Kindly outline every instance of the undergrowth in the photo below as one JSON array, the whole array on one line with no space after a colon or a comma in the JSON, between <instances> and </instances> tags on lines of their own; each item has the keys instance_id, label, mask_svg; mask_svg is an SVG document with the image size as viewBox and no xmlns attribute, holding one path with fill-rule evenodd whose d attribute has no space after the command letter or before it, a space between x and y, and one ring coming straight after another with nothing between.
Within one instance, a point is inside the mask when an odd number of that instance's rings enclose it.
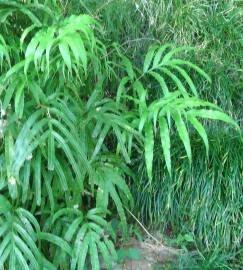
<instances>
[{"instance_id":1,"label":"undergrowth","mask_svg":"<svg viewBox=\"0 0 243 270\"><path fill-rule=\"evenodd\" d=\"M115 216L119 217L123 240L128 233L125 209L133 209L133 197L130 191L135 189L135 202L141 202L138 211L142 220L178 232L192 233L199 249L227 251L237 253L241 232L238 224L241 202L240 195L241 139L239 133L234 137L229 135L239 131L240 118L239 77L239 9L233 1L210 4L206 1L111 1L72 1L40 0L10 1L0 0L0 192L0 269L75 269L100 269L100 257L103 257L108 269L112 269L112 262L117 259L115 247L118 234L113 228L110 221ZM209 127L216 130L212 134L227 134L213 142ZM225 125L211 124L210 120L222 120ZM231 140L229 148L225 138Z\"/></svg>"},{"instance_id":2,"label":"undergrowth","mask_svg":"<svg viewBox=\"0 0 243 270\"><path fill-rule=\"evenodd\" d=\"M172 156L173 172L171 178L165 171L165 165L164 161L161 157L161 147L156 147L154 161L154 179L158 179L161 181L154 181L152 185L148 185L148 179L146 175L146 167L141 158L136 161L138 174L142 177L133 185L133 192L139 217L143 223L155 228L160 228L165 235L175 238L180 234L188 234L192 236L195 242L193 246L208 256L215 254L225 259L225 263L229 263L239 259L242 231L241 223L242 191L242 170L243 166L242 162L243 158L242 153L242 138L236 134L230 136L226 133L215 133L214 130L208 133L210 144L210 150L208 160L197 136L191 136L193 163L192 168L187 162L183 153L183 149L179 147L178 138L173 139L175 146Z\"/></svg>"}]
</instances>

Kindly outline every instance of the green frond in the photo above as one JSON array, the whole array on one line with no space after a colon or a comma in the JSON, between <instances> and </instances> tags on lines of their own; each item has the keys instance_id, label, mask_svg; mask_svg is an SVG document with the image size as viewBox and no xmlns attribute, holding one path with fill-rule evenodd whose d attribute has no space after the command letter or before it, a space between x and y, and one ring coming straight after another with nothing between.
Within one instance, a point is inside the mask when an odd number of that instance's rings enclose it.
<instances>
[{"instance_id":1,"label":"green frond","mask_svg":"<svg viewBox=\"0 0 243 270\"><path fill-rule=\"evenodd\" d=\"M177 111L176 111L172 113L172 118L174 119L175 123L179 136L181 139L184 145L188 158L191 163L192 160L192 156L191 151L190 140L187 128L185 122L183 121L181 113Z\"/></svg>"},{"instance_id":2,"label":"green frond","mask_svg":"<svg viewBox=\"0 0 243 270\"><path fill-rule=\"evenodd\" d=\"M40 232L39 224L35 218L30 212L25 209L19 208L14 210L13 206L9 203L7 199L2 196L0 198L2 209L4 208L4 212L1 211L1 225L0 236L1 240L0 249L0 263L1 269L4 265L8 265L9 269L18 269L18 267L25 269L41 269L41 265L44 258L40 252L37 247L37 240L39 236Z\"/></svg>"},{"instance_id":3,"label":"green frond","mask_svg":"<svg viewBox=\"0 0 243 270\"><path fill-rule=\"evenodd\" d=\"M147 169L149 180L152 181L152 176L153 162L154 140L153 127L151 123L149 122L147 122L145 126L145 143L144 147L145 151L145 157Z\"/></svg>"},{"instance_id":4,"label":"green frond","mask_svg":"<svg viewBox=\"0 0 243 270\"><path fill-rule=\"evenodd\" d=\"M170 141L170 137L168 125L166 119L163 117L162 116L159 120L160 131L160 135L161 143L164 155L167 168L169 172L170 175L171 173L171 158L170 149L171 145Z\"/></svg>"}]
</instances>

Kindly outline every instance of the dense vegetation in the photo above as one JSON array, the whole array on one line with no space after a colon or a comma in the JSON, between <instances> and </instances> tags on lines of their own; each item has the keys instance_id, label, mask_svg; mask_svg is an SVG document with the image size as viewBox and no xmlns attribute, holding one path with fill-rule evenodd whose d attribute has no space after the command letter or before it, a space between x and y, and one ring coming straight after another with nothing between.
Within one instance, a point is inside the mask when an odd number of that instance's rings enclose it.
<instances>
[{"instance_id":1,"label":"dense vegetation","mask_svg":"<svg viewBox=\"0 0 243 270\"><path fill-rule=\"evenodd\" d=\"M143 223L175 238L179 235L190 235L194 242L189 248L197 249L205 269L240 268L239 251L242 232L240 220L242 180L242 141L239 127L241 119L240 110L241 103L240 58L241 43L240 30L240 4L235 1L154 1L136 0L124 1L70 1L44 0L6 1L0 0L0 192L0 269L86 269L89 265L93 269L100 269L99 257L103 257L108 269L112 269L111 261L116 259L116 241L119 236L125 241L128 231L126 209L132 210ZM118 227L112 226L114 217L119 221Z\"/></svg>"}]
</instances>

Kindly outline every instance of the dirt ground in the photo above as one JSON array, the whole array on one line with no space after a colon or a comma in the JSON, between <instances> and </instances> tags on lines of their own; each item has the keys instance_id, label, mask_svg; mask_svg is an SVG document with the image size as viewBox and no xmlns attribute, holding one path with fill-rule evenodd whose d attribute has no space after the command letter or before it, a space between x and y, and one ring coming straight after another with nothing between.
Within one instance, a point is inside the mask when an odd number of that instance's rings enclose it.
<instances>
[{"instance_id":1,"label":"dirt ground","mask_svg":"<svg viewBox=\"0 0 243 270\"><path fill-rule=\"evenodd\" d=\"M129 249L137 250L140 255L140 259L133 259L125 258L122 264L113 264L113 270L154 270L156 266L160 265L161 266L166 262L173 260L180 254L180 251L176 249L165 246L159 243L155 243L150 240L146 240L141 242L135 239L132 239L122 247L125 249ZM101 268L104 269L106 268Z\"/></svg>"}]
</instances>

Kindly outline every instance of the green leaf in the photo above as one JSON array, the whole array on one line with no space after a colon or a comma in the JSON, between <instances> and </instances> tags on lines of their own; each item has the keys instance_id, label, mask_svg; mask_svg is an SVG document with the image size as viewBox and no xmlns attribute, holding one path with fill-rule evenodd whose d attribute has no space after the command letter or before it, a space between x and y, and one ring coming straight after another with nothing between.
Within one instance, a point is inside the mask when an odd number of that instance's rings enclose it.
<instances>
[{"instance_id":1,"label":"green leaf","mask_svg":"<svg viewBox=\"0 0 243 270\"><path fill-rule=\"evenodd\" d=\"M78 47L78 46L75 42L73 38L68 36L65 36L62 41L63 41L63 42L68 44L72 52L77 63L79 63L80 57L80 53Z\"/></svg>"},{"instance_id":2,"label":"green leaf","mask_svg":"<svg viewBox=\"0 0 243 270\"><path fill-rule=\"evenodd\" d=\"M0 255L0 267L3 268L3 265L9 256L10 252L11 254L12 247L13 246L9 245L4 250L2 254L0 252L1 257ZM0 248L1 250L1 245Z\"/></svg>"},{"instance_id":3,"label":"green leaf","mask_svg":"<svg viewBox=\"0 0 243 270\"><path fill-rule=\"evenodd\" d=\"M33 23L37 25L37 26L41 26L42 24L40 20L39 20L37 16L27 8L26 8L22 5L20 9L22 13L26 14L32 22Z\"/></svg>"},{"instance_id":4,"label":"green leaf","mask_svg":"<svg viewBox=\"0 0 243 270\"><path fill-rule=\"evenodd\" d=\"M38 260L40 260L41 256L39 251L37 247L35 242L34 241L28 233L21 225L16 222L15 222L13 226L15 227L13 227L26 244L27 245Z\"/></svg>"},{"instance_id":5,"label":"green leaf","mask_svg":"<svg viewBox=\"0 0 243 270\"><path fill-rule=\"evenodd\" d=\"M27 257L31 264L34 268L35 269L40 269L39 265L35 257L29 248L21 238L17 236L15 236L14 240L19 249L21 250L25 257Z\"/></svg>"},{"instance_id":6,"label":"green leaf","mask_svg":"<svg viewBox=\"0 0 243 270\"><path fill-rule=\"evenodd\" d=\"M27 210L23 208L18 208L16 211L20 217L21 218L23 216L27 219L34 225L35 229L37 232L38 234L40 231L40 226L38 222L32 213Z\"/></svg>"},{"instance_id":7,"label":"green leaf","mask_svg":"<svg viewBox=\"0 0 243 270\"><path fill-rule=\"evenodd\" d=\"M167 94L168 96L169 90L165 81L163 77L159 74L155 72L152 71L148 73L155 78L159 83L163 92L163 93L166 97Z\"/></svg>"},{"instance_id":8,"label":"green leaf","mask_svg":"<svg viewBox=\"0 0 243 270\"><path fill-rule=\"evenodd\" d=\"M103 125L103 122L99 121L98 123L97 121L95 128L93 130L92 134L92 138L97 138L97 137L100 133L102 129Z\"/></svg>"},{"instance_id":9,"label":"green leaf","mask_svg":"<svg viewBox=\"0 0 243 270\"><path fill-rule=\"evenodd\" d=\"M230 117L224 113L219 111L213 110L207 110L203 109L201 110L192 110L187 112L187 115L197 117L206 118L215 120L219 120L230 124L234 126L238 129L239 129L239 127L235 121Z\"/></svg>"},{"instance_id":10,"label":"green leaf","mask_svg":"<svg viewBox=\"0 0 243 270\"><path fill-rule=\"evenodd\" d=\"M21 269L28 270L29 270L29 267L24 257L23 256L23 255L19 249L17 247L16 249L15 247L14 252L16 256L17 260L21 266Z\"/></svg>"},{"instance_id":11,"label":"green leaf","mask_svg":"<svg viewBox=\"0 0 243 270\"><path fill-rule=\"evenodd\" d=\"M29 89L35 100L37 104L41 103L42 101L43 103L47 102L46 97L44 93L39 84L34 81L28 81L28 85Z\"/></svg>"},{"instance_id":12,"label":"green leaf","mask_svg":"<svg viewBox=\"0 0 243 270\"><path fill-rule=\"evenodd\" d=\"M25 56L26 60L29 59L27 60L32 60L37 47L39 43L39 39L41 34L41 32L37 32L39 33L36 33L34 37L31 40L27 47L25 52ZM26 68L29 68L26 65L26 64L29 65L27 64L29 63L25 63L25 68L24 67L25 71L25 74L27 70Z\"/></svg>"},{"instance_id":13,"label":"green leaf","mask_svg":"<svg viewBox=\"0 0 243 270\"><path fill-rule=\"evenodd\" d=\"M155 52L158 47L158 45L154 45L150 47L145 57L145 59L143 69L143 73L146 73L148 71L149 67L151 64Z\"/></svg>"},{"instance_id":14,"label":"green leaf","mask_svg":"<svg viewBox=\"0 0 243 270\"><path fill-rule=\"evenodd\" d=\"M170 64L181 65L186 65L192 68L196 71L208 81L211 83L212 82L210 77L200 68L194 64L188 61L183 60L179 59L174 59L170 61Z\"/></svg>"},{"instance_id":15,"label":"green leaf","mask_svg":"<svg viewBox=\"0 0 243 270\"><path fill-rule=\"evenodd\" d=\"M68 190L68 186L66 177L58 159L55 159L55 164L54 162L55 169L57 173L58 177L58 181L59 180L61 185L61 189L64 191L67 191Z\"/></svg>"},{"instance_id":16,"label":"green leaf","mask_svg":"<svg viewBox=\"0 0 243 270\"><path fill-rule=\"evenodd\" d=\"M140 249L133 248L129 248L128 251L128 258L129 258L133 260L140 260L142 259L142 255Z\"/></svg>"},{"instance_id":17,"label":"green leaf","mask_svg":"<svg viewBox=\"0 0 243 270\"><path fill-rule=\"evenodd\" d=\"M60 43L59 45L59 49L63 59L65 63L69 70L71 70L72 66L70 54L69 47L66 43L62 42L64 43Z\"/></svg>"},{"instance_id":18,"label":"green leaf","mask_svg":"<svg viewBox=\"0 0 243 270\"><path fill-rule=\"evenodd\" d=\"M127 57L123 56L122 57L122 62L124 66L127 73L131 80L133 80L135 76L133 69L132 63L131 62Z\"/></svg>"},{"instance_id":19,"label":"green leaf","mask_svg":"<svg viewBox=\"0 0 243 270\"><path fill-rule=\"evenodd\" d=\"M69 242L69 240L70 242L76 232L80 226L80 225L83 220L83 216L76 218L70 225L68 228L68 229L65 234L64 239Z\"/></svg>"},{"instance_id":20,"label":"green leaf","mask_svg":"<svg viewBox=\"0 0 243 270\"><path fill-rule=\"evenodd\" d=\"M178 47L173 49L167 53L164 57L162 61L163 64L168 63L166 62L170 61L171 57L175 54L180 52L183 51L195 50L195 48L191 47L184 46L182 47Z\"/></svg>"},{"instance_id":21,"label":"green leaf","mask_svg":"<svg viewBox=\"0 0 243 270\"><path fill-rule=\"evenodd\" d=\"M9 202L4 196L0 194L0 214L5 213L6 213L12 209L10 208L12 208L10 203Z\"/></svg>"},{"instance_id":22,"label":"green leaf","mask_svg":"<svg viewBox=\"0 0 243 270\"><path fill-rule=\"evenodd\" d=\"M115 188L111 183L108 188L110 193L110 195L114 202L116 206L119 216L121 220L121 223L124 237L127 237L127 227L126 216L123 208L122 203L119 197Z\"/></svg>"},{"instance_id":23,"label":"green leaf","mask_svg":"<svg viewBox=\"0 0 243 270\"><path fill-rule=\"evenodd\" d=\"M15 270L16 268L16 257L14 253L14 252L13 248L11 254L10 252L9 261L9 269Z\"/></svg>"},{"instance_id":24,"label":"green leaf","mask_svg":"<svg viewBox=\"0 0 243 270\"><path fill-rule=\"evenodd\" d=\"M168 47L171 47L171 44L166 44L162 46L158 49L158 50L155 56L153 63L153 69L157 68L160 62L162 55Z\"/></svg>"},{"instance_id":25,"label":"green leaf","mask_svg":"<svg viewBox=\"0 0 243 270\"><path fill-rule=\"evenodd\" d=\"M59 210L53 215L52 220L53 225L57 219L58 220L59 220L61 216L75 215L82 216L82 212L77 209L73 208L63 208Z\"/></svg>"},{"instance_id":26,"label":"green leaf","mask_svg":"<svg viewBox=\"0 0 243 270\"><path fill-rule=\"evenodd\" d=\"M5 139L5 158L7 174L7 177L9 193L12 199L16 199L18 195L17 184L17 180L18 175L15 174L13 170L14 151L13 146L13 138L11 132L12 131L8 131L6 136Z\"/></svg>"},{"instance_id":27,"label":"green leaf","mask_svg":"<svg viewBox=\"0 0 243 270\"><path fill-rule=\"evenodd\" d=\"M21 61L16 64L11 68L9 69L4 78L5 81L8 79L14 74L18 72L25 66L25 62L27 61L24 60L22 61Z\"/></svg>"},{"instance_id":28,"label":"green leaf","mask_svg":"<svg viewBox=\"0 0 243 270\"><path fill-rule=\"evenodd\" d=\"M206 153L208 157L209 149L209 144L207 134L204 128L201 123L196 119L198 118L189 115L188 118L188 119L191 123L193 126L197 131L203 140L206 148Z\"/></svg>"},{"instance_id":29,"label":"green leaf","mask_svg":"<svg viewBox=\"0 0 243 270\"><path fill-rule=\"evenodd\" d=\"M184 237L185 241L190 242L194 242L193 236L189 234L186 234L182 237Z\"/></svg>"},{"instance_id":30,"label":"green leaf","mask_svg":"<svg viewBox=\"0 0 243 270\"><path fill-rule=\"evenodd\" d=\"M123 77L125 78L121 78L123 79L121 80L117 91L116 100L117 105L121 104L120 103L120 100L124 91L126 83L131 79L128 77Z\"/></svg>"},{"instance_id":31,"label":"green leaf","mask_svg":"<svg viewBox=\"0 0 243 270\"><path fill-rule=\"evenodd\" d=\"M188 132L185 124L181 116L181 113L178 111L176 111L172 113L172 116L175 122L175 123L179 136L183 143L189 160L191 164L192 158L191 151L190 140Z\"/></svg>"},{"instance_id":32,"label":"green leaf","mask_svg":"<svg viewBox=\"0 0 243 270\"><path fill-rule=\"evenodd\" d=\"M163 67L164 68L160 68L160 70L170 77L175 83L178 88L179 92L180 90L181 92L184 97L188 97L188 94L184 86L178 77L169 70L168 69Z\"/></svg>"},{"instance_id":33,"label":"green leaf","mask_svg":"<svg viewBox=\"0 0 243 270\"><path fill-rule=\"evenodd\" d=\"M53 171L54 169L55 152L55 144L54 137L52 131L52 127L51 127L48 138L48 170Z\"/></svg>"},{"instance_id":34,"label":"green leaf","mask_svg":"<svg viewBox=\"0 0 243 270\"><path fill-rule=\"evenodd\" d=\"M189 75L188 75L186 71L178 66L174 65L170 65L170 66L178 71L183 77L186 81L190 87L192 92L195 96L198 96L198 94L195 86Z\"/></svg>"},{"instance_id":35,"label":"green leaf","mask_svg":"<svg viewBox=\"0 0 243 270\"><path fill-rule=\"evenodd\" d=\"M50 233L42 232L41 232L39 236L41 240L43 240L51 243L57 246L63 250L64 251L71 256L72 256L72 250L68 243L60 237Z\"/></svg>"},{"instance_id":36,"label":"green leaf","mask_svg":"<svg viewBox=\"0 0 243 270\"><path fill-rule=\"evenodd\" d=\"M54 137L60 145L67 157L75 173L80 184L83 185L82 180L83 182L82 172L81 174L80 168L77 163L73 154L69 146L63 138L63 137L58 134L57 132L53 131L52 133Z\"/></svg>"},{"instance_id":37,"label":"green leaf","mask_svg":"<svg viewBox=\"0 0 243 270\"><path fill-rule=\"evenodd\" d=\"M17 89L15 99L15 111L18 117L19 118L21 119L23 114L24 106L24 92L25 82L23 81Z\"/></svg>"},{"instance_id":38,"label":"green leaf","mask_svg":"<svg viewBox=\"0 0 243 270\"><path fill-rule=\"evenodd\" d=\"M105 237L104 241L110 253L115 261L117 260L117 255L115 247L112 241L106 238Z\"/></svg>"},{"instance_id":39,"label":"green leaf","mask_svg":"<svg viewBox=\"0 0 243 270\"><path fill-rule=\"evenodd\" d=\"M38 206L41 205L42 200L41 199L41 166L41 152L39 151L37 151L35 160L34 161L34 177L35 195L36 203Z\"/></svg>"},{"instance_id":40,"label":"green leaf","mask_svg":"<svg viewBox=\"0 0 243 270\"><path fill-rule=\"evenodd\" d=\"M104 229L100 228L102 227L96 224L97 223L89 222L89 229L96 233L97 235L102 236L104 235Z\"/></svg>"},{"instance_id":41,"label":"green leaf","mask_svg":"<svg viewBox=\"0 0 243 270\"><path fill-rule=\"evenodd\" d=\"M125 146L125 142L123 140L121 132L119 128L116 127L118 126L113 125L113 129L115 133L120 147L122 152L122 154L124 158L127 163L130 163L131 161L126 148Z\"/></svg>"},{"instance_id":42,"label":"green leaf","mask_svg":"<svg viewBox=\"0 0 243 270\"><path fill-rule=\"evenodd\" d=\"M15 174L18 174L20 169L26 160L31 159L33 151L35 150L35 148L42 144L45 139L48 134L47 132L41 134L42 128L46 125L47 121L47 119L43 119L39 121L30 129L24 125L16 141L14 150L15 154L15 158L13 162L13 170Z\"/></svg>"},{"instance_id":43,"label":"green leaf","mask_svg":"<svg viewBox=\"0 0 243 270\"><path fill-rule=\"evenodd\" d=\"M52 175L51 173L47 173L44 169L43 171L43 175L44 181L48 196L49 202L50 202L51 214L53 214L55 206L54 197L53 191L51 185Z\"/></svg>"},{"instance_id":44,"label":"green leaf","mask_svg":"<svg viewBox=\"0 0 243 270\"><path fill-rule=\"evenodd\" d=\"M90 165L84 152L80 145L79 141L75 135L76 135L74 131L77 129L75 127L72 123L69 128L72 132L72 133L60 123L61 122L54 119L51 120L51 121L53 125L55 125L65 136L70 144L76 151L79 155L79 159L80 158L85 169L92 175L92 170ZM68 121L64 119L67 123L68 125Z\"/></svg>"},{"instance_id":45,"label":"green leaf","mask_svg":"<svg viewBox=\"0 0 243 270\"><path fill-rule=\"evenodd\" d=\"M99 270L100 268L98 254L97 248L95 240L93 236L93 234L91 234L89 246L90 247L89 251L90 249L90 255L92 270Z\"/></svg>"},{"instance_id":46,"label":"green leaf","mask_svg":"<svg viewBox=\"0 0 243 270\"><path fill-rule=\"evenodd\" d=\"M82 243L82 250L81 248L77 250L77 256L76 254L78 261L78 270L83 270L84 268L87 255L89 247L90 239L89 235L85 237ZM74 264L73 264L74 260L73 261L74 257L72 260L72 264L72 265L75 265L70 269L74 270L76 265Z\"/></svg>"},{"instance_id":47,"label":"green leaf","mask_svg":"<svg viewBox=\"0 0 243 270\"><path fill-rule=\"evenodd\" d=\"M5 160L6 164L7 176L8 178L12 177L12 164L14 152L13 146L14 144L13 137L11 131L8 131L5 136Z\"/></svg>"},{"instance_id":48,"label":"green leaf","mask_svg":"<svg viewBox=\"0 0 243 270\"><path fill-rule=\"evenodd\" d=\"M100 251L103 257L108 270L112 270L112 259L106 246L103 242L99 241L98 240L97 244Z\"/></svg>"},{"instance_id":49,"label":"green leaf","mask_svg":"<svg viewBox=\"0 0 243 270\"><path fill-rule=\"evenodd\" d=\"M95 157L99 152L102 146L104 140L107 134L110 129L110 125L109 124L105 124L105 125L102 131L101 132L98 140L93 153L92 156L91 160L93 160Z\"/></svg>"},{"instance_id":50,"label":"green leaf","mask_svg":"<svg viewBox=\"0 0 243 270\"><path fill-rule=\"evenodd\" d=\"M152 181L152 176L153 162L153 158L154 140L153 127L150 121L145 124L145 146L144 144L145 152L145 158L147 171L150 182Z\"/></svg>"},{"instance_id":51,"label":"green leaf","mask_svg":"<svg viewBox=\"0 0 243 270\"><path fill-rule=\"evenodd\" d=\"M84 44L82 39L78 34L74 33L70 36L66 36L65 39L65 40L69 45L78 63L79 63L79 59L82 62L85 74L87 73L87 61L88 63L87 53L85 49Z\"/></svg>"},{"instance_id":52,"label":"green leaf","mask_svg":"<svg viewBox=\"0 0 243 270\"><path fill-rule=\"evenodd\" d=\"M5 111L7 109L12 98L13 94L16 89L17 86L19 82L17 79L16 81L12 82L8 87L6 90L5 96L4 97L3 104L2 106Z\"/></svg>"},{"instance_id":53,"label":"green leaf","mask_svg":"<svg viewBox=\"0 0 243 270\"><path fill-rule=\"evenodd\" d=\"M6 223L1 224L0 232L0 236L1 238L4 233L5 235L5 233L9 228L10 224L8 222L4 222ZM1 212L3 211L0 209L0 213L3 214ZM2 210L4 208L3 206ZM1 198L0 201L1 203Z\"/></svg>"},{"instance_id":54,"label":"green leaf","mask_svg":"<svg viewBox=\"0 0 243 270\"><path fill-rule=\"evenodd\" d=\"M91 214L88 213L87 217L91 220L104 227L105 229L108 225L106 221L106 220L101 217L97 215Z\"/></svg>"},{"instance_id":55,"label":"green leaf","mask_svg":"<svg viewBox=\"0 0 243 270\"><path fill-rule=\"evenodd\" d=\"M22 190L22 202L25 203L27 199L28 195L29 186L30 174L30 166L31 162L30 161L26 161L24 165L23 171L23 175Z\"/></svg>"},{"instance_id":56,"label":"green leaf","mask_svg":"<svg viewBox=\"0 0 243 270\"><path fill-rule=\"evenodd\" d=\"M160 117L159 121L160 131L160 135L161 143L164 155L167 168L170 175L171 175L171 163L170 146L171 146L170 139L169 129L167 123L167 122L164 117Z\"/></svg>"},{"instance_id":57,"label":"green leaf","mask_svg":"<svg viewBox=\"0 0 243 270\"><path fill-rule=\"evenodd\" d=\"M31 31L37 27L35 24L32 24L32 25L26 28L23 32L20 39L20 48L22 51L23 47L23 44L26 37Z\"/></svg>"}]
</instances>

